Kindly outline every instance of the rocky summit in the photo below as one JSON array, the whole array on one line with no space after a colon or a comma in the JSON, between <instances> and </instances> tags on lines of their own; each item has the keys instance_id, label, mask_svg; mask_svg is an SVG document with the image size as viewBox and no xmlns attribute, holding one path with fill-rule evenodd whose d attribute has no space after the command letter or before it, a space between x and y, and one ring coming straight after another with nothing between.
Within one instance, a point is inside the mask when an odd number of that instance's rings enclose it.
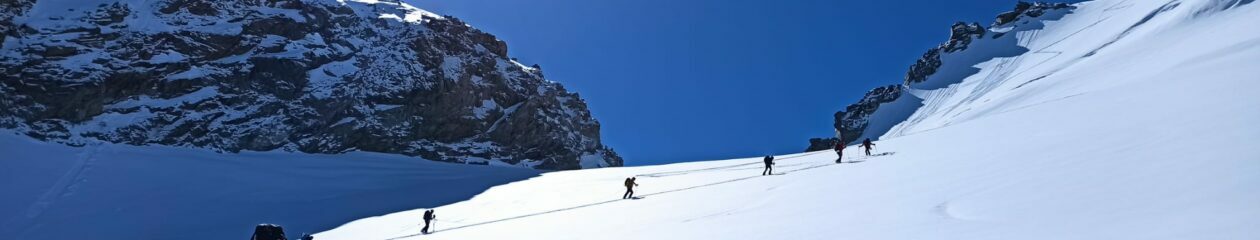
<instances>
[{"instance_id":1,"label":"rocky summit","mask_svg":"<svg viewBox=\"0 0 1260 240\"><path fill-rule=\"evenodd\" d=\"M13 0L0 3L0 126L46 141L77 145L98 141L143 145L164 145L202 148L225 152L252 151L297 151L311 153L337 153L363 151L410 155L432 160L473 164L510 165L543 169L574 169L622 165L621 157L600 142L600 123L592 117L582 97L543 77L538 65L526 66L509 57L506 43L453 17L437 15L397 1L353 0Z\"/></svg>"}]
</instances>

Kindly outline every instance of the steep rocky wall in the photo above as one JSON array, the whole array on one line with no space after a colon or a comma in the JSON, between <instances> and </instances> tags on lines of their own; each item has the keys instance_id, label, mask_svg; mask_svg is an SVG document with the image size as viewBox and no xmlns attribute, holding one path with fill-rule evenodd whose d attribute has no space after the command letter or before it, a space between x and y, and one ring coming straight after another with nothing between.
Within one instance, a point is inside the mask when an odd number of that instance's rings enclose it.
<instances>
[{"instance_id":1,"label":"steep rocky wall","mask_svg":"<svg viewBox=\"0 0 1260 240\"><path fill-rule=\"evenodd\" d=\"M15 13L1 27L7 32L0 61L4 77L0 83L0 125L45 140L75 145L97 140L141 145L152 144L209 148L228 152L281 150L320 153L367 151L413 155L433 160L479 164L502 163L546 169L577 169L583 157L601 156L605 159L596 166L621 166L621 158L600 142L599 122L591 116L583 99L557 83L543 79L540 68L524 66L508 57L506 43L455 18L439 16L398 2L314 0L162 0L96 0L88 1L36 1L30 11Z\"/></svg>"}]
</instances>

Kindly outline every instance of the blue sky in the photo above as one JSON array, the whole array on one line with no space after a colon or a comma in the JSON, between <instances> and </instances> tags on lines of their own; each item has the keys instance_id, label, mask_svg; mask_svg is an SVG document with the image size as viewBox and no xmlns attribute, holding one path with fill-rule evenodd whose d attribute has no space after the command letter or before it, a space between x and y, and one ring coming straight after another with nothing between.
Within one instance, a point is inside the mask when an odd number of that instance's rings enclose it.
<instances>
[{"instance_id":1,"label":"blue sky","mask_svg":"<svg viewBox=\"0 0 1260 240\"><path fill-rule=\"evenodd\" d=\"M1011 10L1017 1L948 1L926 0L888 1L854 1L636 0L632 1L578 0L457 0L429 1L407 0L414 5L444 15L452 15L509 43L509 54L526 64L540 64L548 79L560 82L586 99L595 117L602 123L602 140L625 158L628 166L742 157L799 152L807 146L807 138L832 136L832 115L873 87L899 83L908 67L926 51L948 38L950 24L957 21L990 23L998 13Z\"/></svg>"}]
</instances>

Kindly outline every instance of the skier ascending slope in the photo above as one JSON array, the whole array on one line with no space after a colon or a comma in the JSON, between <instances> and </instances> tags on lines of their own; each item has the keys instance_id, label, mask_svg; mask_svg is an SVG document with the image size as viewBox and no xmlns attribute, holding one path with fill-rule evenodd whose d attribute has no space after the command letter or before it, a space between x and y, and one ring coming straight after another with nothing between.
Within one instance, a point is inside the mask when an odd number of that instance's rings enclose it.
<instances>
[{"instance_id":1,"label":"skier ascending slope","mask_svg":"<svg viewBox=\"0 0 1260 240\"><path fill-rule=\"evenodd\" d=\"M763 158L764 165L765 163L765 168L763 171L763 175L771 175L772 173L772 165L774 165L773 159L774 160L773 156L768 155Z\"/></svg>"},{"instance_id":2,"label":"skier ascending slope","mask_svg":"<svg viewBox=\"0 0 1260 240\"><path fill-rule=\"evenodd\" d=\"M638 185L635 182L636 178L634 177L630 177L632 178L627 178L624 183L626 190L625 194L623 194L623 199L633 198L634 190L633 192L633 187Z\"/></svg>"},{"instance_id":3,"label":"skier ascending slope","mask_svg":"<svg viewBox=\"0 0 1260 240\"><path fill-rule=\"evenodd\" d=\"M842 163L843 151L843 150L845 146L844 141L841 137L836 143L834 149L837 155L836 163Z\"/></svg>"},{"instance_id":4,"label":"skier ascending slope","mask_svg":"<svg viewBox=\"0 0 1260 240\"><path fill-rule=\"evenodd\" d=\"M871 150L874 145L869 138L866 138L863 142L862 144L865 149L865 154L868 156L872 155L871 154Z\"/></svg>"},{"instance_id":5,"label":"skier ascending slope","mask_svg":"<svg viewBox=\"0 0 1260 240\"><path fill-rule=\"evenodd\" d=\"M425 210L423 218L425 225L423 229L422 228L422 233L427 234L429 233L430 223L430 222L436 218L433 208L429 210Z\"/></svg>"}]
</instances>

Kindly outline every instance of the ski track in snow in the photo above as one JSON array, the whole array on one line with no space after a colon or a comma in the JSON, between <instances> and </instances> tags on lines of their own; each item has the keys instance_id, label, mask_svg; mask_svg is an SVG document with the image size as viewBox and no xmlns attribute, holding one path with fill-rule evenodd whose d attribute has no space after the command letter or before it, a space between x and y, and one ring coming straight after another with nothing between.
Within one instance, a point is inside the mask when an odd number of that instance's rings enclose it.
<instances>
[{"instance_id":1,"label":"ski track in snow","mask_svg":"<svg viewBox=\"0 0 1260 240\"><path fill-rule=\"evenodd\" d=\"M765 164L759 161L757 162L745 163L698 169L675 171L660 172L641 174L634 175L637 177L661 177L681 175L716 170L726 169L735 170L743 170L737 167ZM775 158L776 163L782 160L793 159L808 156L824 153L827 151L821 151L817 152L787 155L781 158ZM731 168L738 168L736 169L729 169Z\"/></svg>"},{"instance_id":2,"label":"ski track in snow","mask_svg":"<svg viewBox=\"0 0 1260 240\"><path fill-rule=\"evenodd\" d=\"M648 197L672 193L725 184L765 177L771 177L784 175L791 173L831 166L845 166L842 164L823 162L810 164L804 163L794 164L789 166L795 166L806 165L805 167L795 168L790 168L784 171L777 171L769 176L759 175L742 177L675 189L644 194L636 194L635 198L631 199L615 199L550 210L488 221L462 225L455 227L431 231L429 234L433 234L469 228L521 219L531 217L554 213L574 210L629 200L636 200ZM672 174L679 173L684 174L707 171L721 170L732 167L759 164L764 164L761 162L755 162L753 163L739 164L716 167L658 173L640 174L635 176L661 176L658 174ZM780 158L776 158L776 162L781 159L789 159L828 153L832 153L831 149L813 152L793 155ZM392 240L404 239L421 236L426 234L412 234L385 239ZM864 161L869 158L892 155L895 152L885 152L863 157Z\"/></svg>"},{"instance_id":3,"label":"ski track in snow","mask_svg":"<svg viewBox=\"0 0 1260 240\"><path fill-rule=\"evenodd\" d=\"M82 147L83 151L77 154L77 158L71 168L64 174L43 194L26 210L25 219L22 219L23 216L14 216L9 221L11 224L16 223L22 224L18 226L28 226L35 223L41 215L55 204L61 198L73 195L80 185L87 181L87 174L92 169L98 153L101 147L100 142ZM20 236L31 230L23 227L18 229L26 229Z\"/></svg>"}]
</instances>

